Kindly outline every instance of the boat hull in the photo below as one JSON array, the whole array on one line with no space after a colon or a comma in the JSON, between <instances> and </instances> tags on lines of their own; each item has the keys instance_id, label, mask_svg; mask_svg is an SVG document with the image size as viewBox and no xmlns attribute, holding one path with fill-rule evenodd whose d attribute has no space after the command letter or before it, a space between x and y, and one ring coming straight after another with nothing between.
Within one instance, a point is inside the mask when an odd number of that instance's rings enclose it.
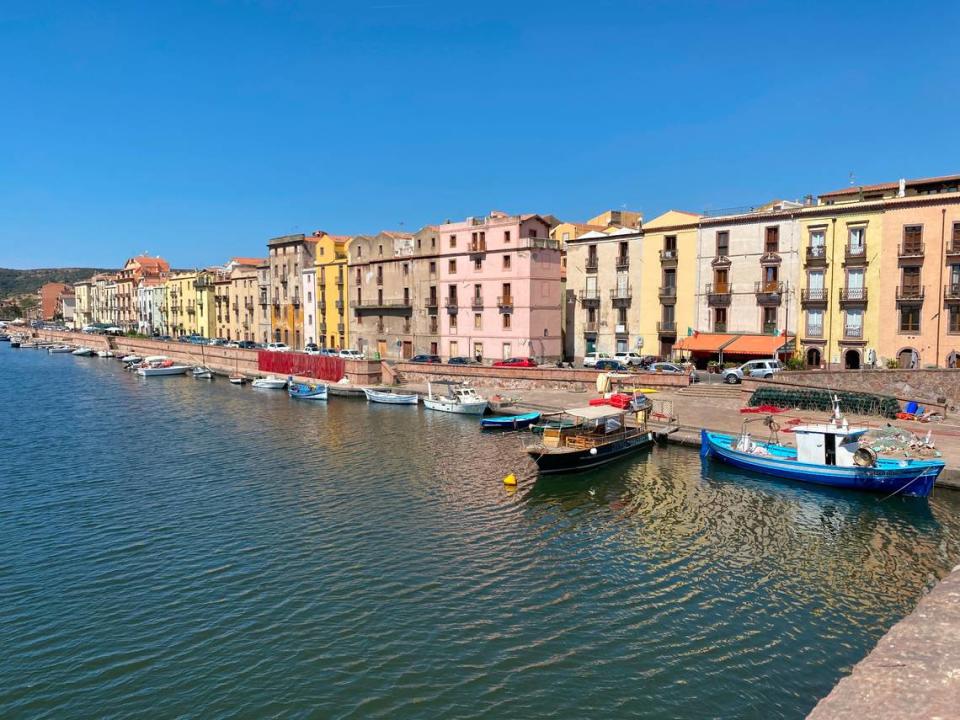
<instances>
[{"instance_id":1,"label":"boat hull","mask_svg":"<svg viewBox=\"0 0 960 720\"><path fill-rule=\"evenodd\" d=\"M415 395L411 395L387 393L371 390L364 388L364 392L368 401L373 402L386 404L409 405L417 405L419 401L419 396Z\"/></svg>"},{"instance_id":2,"label":"boat hull","mask_svg":"<svg viewBox=\"0 0 960 720\"><path fill-rule=\"evenodd\" d=\"M713 458L738 468L778 478L838 488L897 494L913 497L925 497L929 495L937 477L945 465L939 461L890 461L890 467L844 467L809 464L767 456L758 456L738 451L728 446L728 442L737 442L732 436L701 430L701 457Z\"/></svg>"},{"instance_id":3,"label":"boat hull","mask_svg":"<svg viewBox=\"0 0 960 720\"><path fill-rule=\"evenodd\" d=\"M487 429L501 429L510 430L525 429L541 418L541 413L536 412L519 415L509 416L494 416L481 419L481 427Z\"/></svg>"},{"instance_id":4,"label":"boat hull","mask_svg":"<svg viewBox=\"0 0 960 720\"><path fill-rule=\"evenodd\" d=\"M453 401L437 399L424 398L423 403L429 409L456 414L475 415L482 415L487 408L487 402L483 401L464 403Z\"/></svg>"},{"instance_id":5,"label":"boat hull","mask_svg":"<svg viewBox=\"0 0 960 720\"><path fill-rule=\"evenodd\" d=\"M655 439L652 432L646 432L593 448L597 452L592 454L591 449L562 449L530 447L526 450L536 464L541 474L571 473L591 469L617 460L639 451L647 449L654 445Z\"/></svg>"},{"instance_id":6,"label":"boat hull","mask_svg":"<svg viewBox=\"0 0 960 720\"><path fill-rule=\"evenodd\" d=\"M277 389L281 390L287 387L287 381L280 379L270 379L260 378L262 379L257 379L252 382L252 387L263 389Z\"/></svg>"},{"instance_id":7,"label":"boat hull","mask_svg":"<svg viewBox=\"0 0 960 720\"><path fill-rule=\"evenodd\" d=\"M318 385L315 389L303 384L293 384L288 387L288 393L290 397L298 400L319 401L326 401L328 394L326 385Z\"/></svg>"},{"instance_id":8,"label":"boat hull","mask_svg":"<svg viewBox=\"0 0 960 720\"><path fill-rule=\"evenodd\" d=\"M174 365L169 367L145 368L138 368L136 372L139 375L145 377L165 376L184 375L191 369L187 366L178 366Z\"/></svg>"}]
</instances>

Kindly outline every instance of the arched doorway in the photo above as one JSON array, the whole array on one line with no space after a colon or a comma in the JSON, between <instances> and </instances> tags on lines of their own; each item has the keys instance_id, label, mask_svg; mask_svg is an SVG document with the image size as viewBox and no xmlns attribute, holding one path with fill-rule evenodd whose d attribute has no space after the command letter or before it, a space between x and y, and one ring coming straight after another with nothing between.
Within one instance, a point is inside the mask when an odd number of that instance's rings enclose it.
<instances>
[{"instance_id":1,"label":"arched doorway","mask_svg":"<svg viewBox=\"0 0 960 720\"><path fill-rule=\"evenodd\" d=\"M853 349L849 349L844 354L844 365L845 369L854 370L860 369L861 365L860 351Z\"/></svg>"},{"instance_id":2,"label":"arched doorway","mask_svg":"<svg viewBox=\"0 0 960 720\"><path fill-rule=\"evenodd\" d=\"M909 347L901 350L897 355L898 367L902 369L910 369L916 366L915 358L916 354L914 349Z\"/></svg>"},{"instance_id":3,"label":"arched doorway","mask_svg":"<svg viewBox=\"0 0 960 720\"><path fill-rule=\"evenodd\" d=\"M807 350L806 357L806 363L809 368L819 368L821 364L821 359L822 357L820 349L816 347L812 347Z\"/></svg>"}]
</instances>

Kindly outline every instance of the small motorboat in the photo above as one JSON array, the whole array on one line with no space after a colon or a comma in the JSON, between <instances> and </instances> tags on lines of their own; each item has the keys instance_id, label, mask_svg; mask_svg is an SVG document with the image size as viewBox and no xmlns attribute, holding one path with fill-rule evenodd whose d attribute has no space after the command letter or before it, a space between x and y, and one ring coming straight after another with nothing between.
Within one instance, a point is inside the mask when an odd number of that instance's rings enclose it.
<instances>
[{"instance_id":1,"label":"small motorboat","mask_svg":"<svg viewBox=\"0 0 960 720\"><path fill-rule=\"evenodd\" d=\"M451 381L437 381L436 383L428 382L428 396L423 400L425 407L434 410L459 414L482 415L488 407L487 400L479 396L475 389L465 384ZM433 385L446 386L446 394L434 394Z\"/></svg>"},{"instance_id":2,"label":"small motorboat","mask_svg":"<svg viewBox=\"0 0 960 720\"><path fill-rule=\"evenodd\" d=\"M481 419L481 427L485 429L517 430L526 428L541 418L541 412L530 412L522 414L503 416L496 416L486 417Z\"/></svg>"},{"instance_id":3,"label":"small motorboat","mask_svg":"<svg viewBox=\"0 0 960 720\"><path fill-rule=\"evenodd\" d=\"M229 383L236 385L243 385L247 382L247 378L245 376L237 374L229 376Z\"/></svg>"},{"instance_id":4,"label":"small motorboat","mask_svg":"<svg viewBox=\"0 0 960 720\"><path fill-rule=\"evenodd\" d=\"M116 355L110 350L100 350L96 353L99 358L112 358Z\"/></svg>"},{"instance_id":5,"label":"small motorboat","mask_svg":"<svg viewBox=\"0 0 960 720\"><path fill-rule=\"evenodd\" d=\"M11 340L11 336L5 333L0 333L0 341L7 342Z\"/></svg>"},{"instance_id":6,"label":"small motorboat","mask_svg":"<svg viewBox=\"0 0 960 720\"><path fill-rule=\"evenodd\" d=\"M96 352L92 349L87 347L81 347L71 351L72 355L76 356L87 357L93 356Z\"/></svg>"},{"instance_id":7,"label":"small motorboat","mask_svg":"<svg viewBox=\"0 0 960 720\"><path fill-rule=\"evenodd\" d=\"M283 378L272 376L260 377L252 380L252 388L269 389L285 389L288 384L288 380Z\"/></svg>"},{"instance_id":8,"label":"small motorboat","mask_svg":"<svg viewBox=\"0 0 960 720\"><path fill-rule=\"evenodd\" d=\"M176 364L173 360L165 359L158 361L152 361L148 358L141 366L136 369L137 374L144 377L184 375L191 369L189 366Z\"/></svg>"},{"instance_id":9,"label":"small motorboat","mask_svg":"<svg viewBox=\"0 0 960 720\"><path fill-rule=\"evenodd\" d=\"M850 426L839 410L839 400L835 396L833 417L827 423L798 425L791 428L796 438L796 448L777 443L776 426L772 418L763 421L771 430L771 440L767 442L755 441L747 430L746 420L738 437L701 429L701 457L716 459L739 468L774 477L834 487L925 497L932 491L935 480L945 467L944 461L935 458L895 457L879 457L869 444L860 441L870 428Z\"/></svg>"},{"instance_id":10,"label":"small motorboat","mask_svg":"<svg viewBox=\"0 0 960 720\"><path fill-rule=\"evenodd\" d=\"M196 379L214 379L214 373L209 367L203 366L199 366L192 369L192 376Z\"/></svg>"},{"instance_id":11,"label":"small motorboat","mask_svg":"<svg viewBox=\"0 0 960 720\"><path fill-rule=\"evenodd\" d=\"M53 354L60 354L73 353L74 349L73 347L66 345L56 345L47 348L48 353Z\"/></svg>"},{"instance_id":12,"label":"small motorboat","mask_svg":"<svg viewBox=\"0 0 960 720\"><path fill-rule=\"evenodd\" d=\"M143 362L144 358L138 355L134 354L129 354L121 357L121 362L126 364L133 363L138 363Z\"/></svg>"},{"instance_id":13,"label":"small motorboat","mask_svg":"<svg viewBox=\"0 0 960 720\"><path fill-rule=\"evenodd\" d=\"M10 347L13 348L20 348L21 346L21 341L13 339L11 339L10 342Z\"/></svg>"},{"instance_id":14,"label":"small motorboat","mask_svg":"<svg viewBox=\"0 0 960 720\"><path fill-rule=\"evenodd\" d=\"M364 393L369 402L388 404L415 405L419 404L419 396L416 394L405 394L380 391L367 388L363 388Z\"/></svg>"},{"instance_id":15,"label":"small motorboat","mask_svg":"<svg viewBox=\"0 0 960 720\"><path fill-rule=\"evenodd\" d=\"M303 400L327 400L328 394L326 384L319 384L314 386L304 383L290 383L287 389L288 393L291 398Z\"/></svg>"}]
</instances>

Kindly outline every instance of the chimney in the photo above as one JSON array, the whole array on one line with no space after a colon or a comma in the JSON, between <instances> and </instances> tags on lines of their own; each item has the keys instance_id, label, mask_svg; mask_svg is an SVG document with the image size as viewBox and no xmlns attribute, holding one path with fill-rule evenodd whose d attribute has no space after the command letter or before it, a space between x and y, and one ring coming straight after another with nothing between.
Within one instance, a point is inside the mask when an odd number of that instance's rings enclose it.
<instances>
[{"instance_id":1,"label":"chimney","mask_svg":"<svg viewBox=\"0 0 960 720\"><path fill-rule=\"evenodd\" d=\"M906 180L902 177L899 181L899 187L897 197L905 197L906 184Z\"/></svg>"}]
</instances>

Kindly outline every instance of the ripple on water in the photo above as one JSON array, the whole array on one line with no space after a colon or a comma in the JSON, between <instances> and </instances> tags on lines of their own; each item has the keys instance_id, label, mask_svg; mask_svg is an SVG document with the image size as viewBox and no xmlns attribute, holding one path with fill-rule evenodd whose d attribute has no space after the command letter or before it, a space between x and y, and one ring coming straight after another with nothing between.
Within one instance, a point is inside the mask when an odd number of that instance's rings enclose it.
<instances>
[{"instance_id":1,"label":"ripple on water","mask_svg":"<svg viewBox=\"0 0 960 720\"><path fill-rule=\"evenodd\" d=\"M6 411L0 446L2 505L0 509L0 637L7 663L0 662L0 717L248 716L253 717L801 717L960 554L960 500L939 491L928 505L776 484L706 465L691 451L664 448L586 477L534 482L516 436L479 434L474 421L412 408L374 406L341 398L316 406L219 382L201 383L188 378L146 381L118 371L116 362L11 350L0 344L0 401ZM499 480L509 470L527 478L514 493Z\"/></svg>"}]
</instances>

